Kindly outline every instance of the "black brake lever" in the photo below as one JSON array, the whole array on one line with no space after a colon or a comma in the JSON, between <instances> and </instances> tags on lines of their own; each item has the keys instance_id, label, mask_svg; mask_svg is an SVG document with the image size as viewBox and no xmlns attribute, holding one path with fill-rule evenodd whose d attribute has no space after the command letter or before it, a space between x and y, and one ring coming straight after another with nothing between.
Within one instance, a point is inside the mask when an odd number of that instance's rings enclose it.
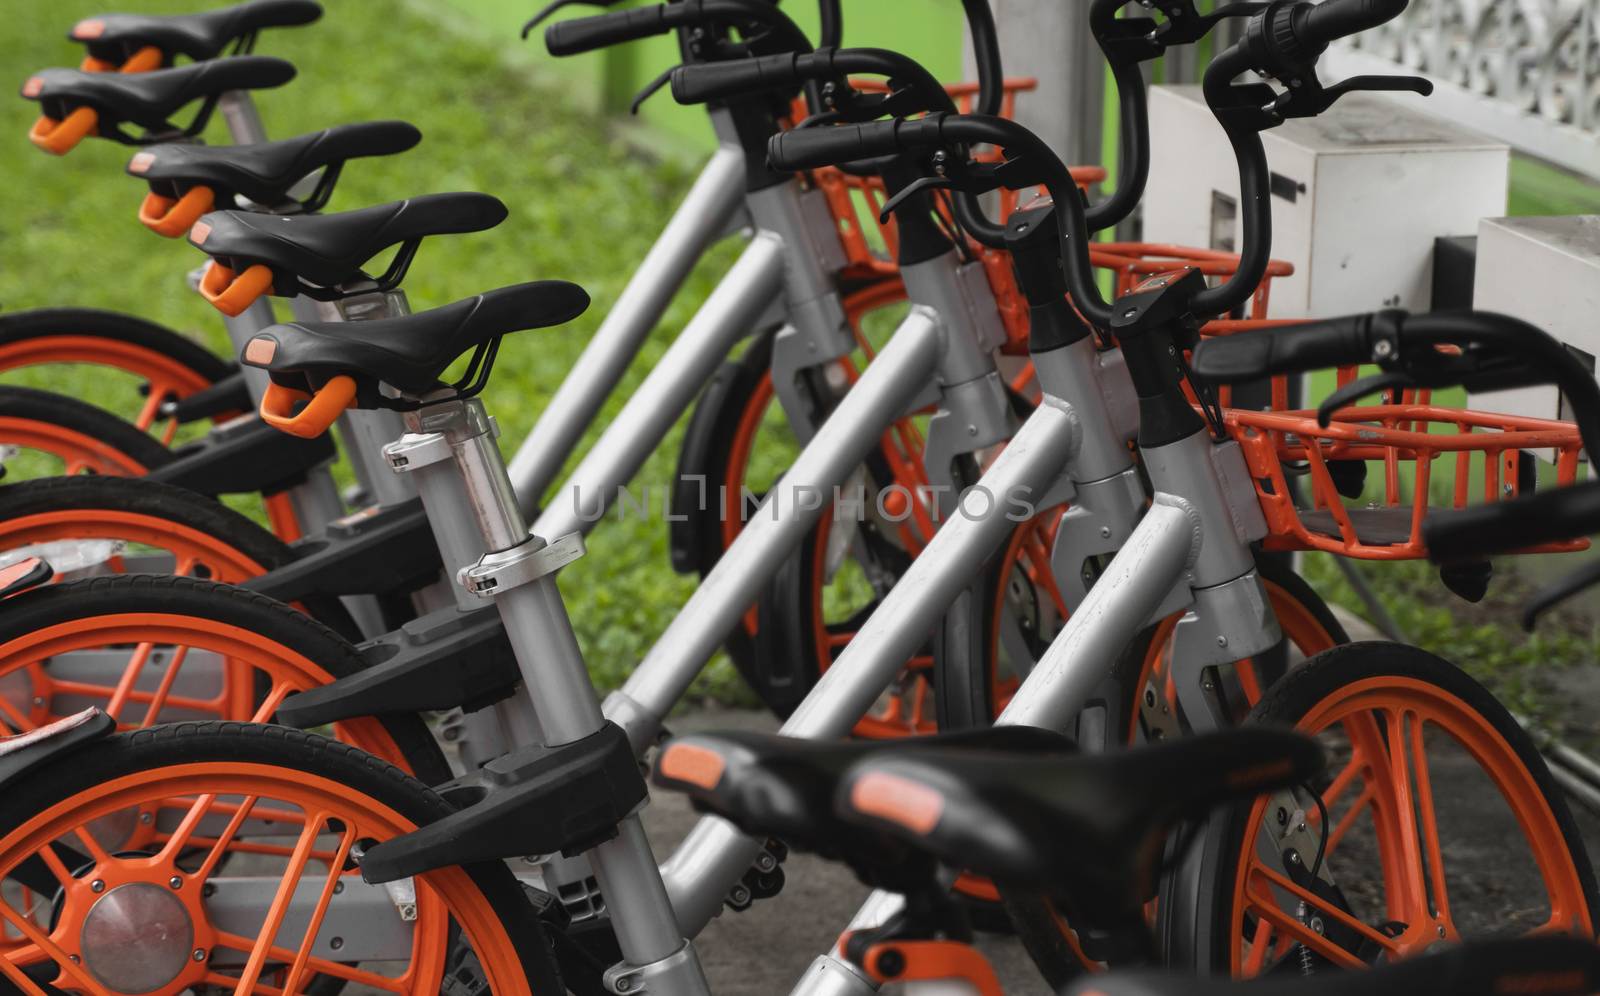
<instances>
[{"instance_id":1,"label":"black brake lever","mask_svg":"<svg viewBox=\"0 0 1600 996\"><path fill-rule=\"evenodd\" d=\"M879 224L887 224L895 210L908 199L921 193L936 189L955 189L956 183L949 176L921 176L916 179L885 201L880 211Z\"/></svg>"},{"instance_id":2,"label":"black brake lever","mask_svg":"<svg viewBox=\"0 0 1600 996\"><path fill-rule=\"evenodd\" d=\"M526 40L533 30L550 17L566 6L579 5L602 7L609 7L615 5L620 0L554 0L528 20L521 29L521 39Z\"/></svg>"},{"instance_id":3,"label":"black brake lever","mask_svg":"<svg viewBox=\"0 0 1600 996\"><path fill-rule=\"evenodd\" d=\"M1353 404L1365 396L1383 391L1413 388L1420 386L1409 374L1399 371L1385 371L1361 378L1337 389L1320 404L1317 411L1317 420L1320 427L1327 428L1334 413Z\"/></svg>"},{"instance_id":4,"label":"black brake lever","mask_svg":"<svg viewBox=\"0 0 1600 996\"><path fill-rule=\"evenodd\" d=\"M1432 82L1422 77L1390 75L1368 75L1354 77L1324 88L1312 72L1300 80L1297 87L1292 80L1288 81L1290 88L1279 94L1264 110L1275 118L1282 119L1312 117L1322 114L1341 98L1355 92L1410 92L1425 96L1431 95L1434 88Z\"/></svg>"},{"instance_id":5,"label":"black brake lever","mask_svg":"<svg viewBox=\"0 0 1600 996\"><path fill-rule=\"evenodd\" d=\"M1153 5L1166 17L1166 21L1151 33L1151 39L1164 47L1192 44L1205 38L1215 26L1225 19L1253 16L1266 10L1269 4L1266 0L1255 0L1222 5L1209 14L1199 14L1191 0L1153 0Z\"/></svg>"},{"instance_id":6,"label":"black brake lever","mask_svg":"<svg viewBox=\"0 0 1600 996\"><path fill-rule=\"evenodd\" d=\"M642 88L631 100L629 110L630 115L637 115L643 103L669 83L673 72L679 67L673 66L665 70L657 77Z\"/></svg>"},{"instance_id":7,"label":"black brake lever","mask_svg":"<svg viewBox=\"0 0 1600 996\"><path fill-rule=\"evenodd\" d=\"M1600 584L1600 561L1594 561L1582 567L1536 594L1525 606L1520 620L1524 630L1531 632L1535 627L1539 617L1563 602L1593 587Z\"/></svg>"}]
</instances>

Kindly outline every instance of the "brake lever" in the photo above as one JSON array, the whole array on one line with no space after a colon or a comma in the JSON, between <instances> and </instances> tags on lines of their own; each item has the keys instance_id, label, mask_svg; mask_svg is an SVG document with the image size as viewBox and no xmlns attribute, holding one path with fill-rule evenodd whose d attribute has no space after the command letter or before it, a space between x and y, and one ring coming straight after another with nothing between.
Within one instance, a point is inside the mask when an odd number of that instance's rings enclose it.
<instances>
[{"instance_id":1,"label":"brake lever","mask_svg":"<svg viewBox=\"0 0 1600 996\"><path fill-rule=\"evenodd\" d=\"M1539 592L1525 605L1520 621L1525 631L1532 631L1542 615L1564 602L1588 589L1600 584L1600 561L1594 561L1582 567Z\"/></svg>"},{"instance_id":2,"label":"brake lever","mask_svg":"<svg viewBox=\"0 0 1600 996\"><path fill-rule=\"evenodd\" d=\"M652 81L648 83L632 98L629 108L630 115L637 116L642 105L669 83L673 73L678 67L674 66L668 68Z\"/></svg>"},{"instance_id":3,"label":"brake lever","mask_svg":"<svg viewBox=\"0 0 1600 996\"><path fill-rule=\"evenodd\" d=\"M1317 422L1323 428L1327 428L1334 413L1353 404L1365 396L1382 391L1413 388L1420 386L1409 374L1399 371L1385 371L1360 378L1337 389L1320 404L1317 411Z\"/></svg>"},{"instance_id":4,"label":"brake lever","mask_svg":"<svg viewBox=\"0 0 1600 996\"><path fill-rule=\"evenodd\" d=\"M1313 71L1300 79L1298 86L1293 79L1286 81L1290 88L1279 94L1264 110L1270 115L1281 120L1292 118L1314 117L1326 111L1341 98L1355 92L1412 92L1424 96L1432 95L1434 88L1432 82L1422 77L1390 75L1367 75L1354 77L1324 88L1316 78Z\"/></svg>"},{"instance_id":5,"label":"brake lever","mask_svg":"<svg viewBox=\"0 0 1600 996\"><path fill-rule=\"evenodd\" d=\"M1150 39L1164 48L1196 43L1204 38L1223 20L1253 16L1265 10L1270 4L1264 0L1254 0L1223 5L1209 14L1199 14L1191 0L1152 0L1152 5L1166 17L1166 21L1150 33Z\"/></svg>"},{"instance_id":6,"label":"brake lever","mask_svg":"<svg viewBox=\"0 0 1600 996\"><path fill-rule=\"evenodd\" d=\"M924 192L936 189L956 189L956 182L947 176L922 176L911 182L887 200L881 208L878 220L880 224L887 224L893 213L899 206L912 197Z\"/></svg>"},{"instance_id":7,"label":"brake lever","mask_svg":"<svg viewBox=\"0 0 1600 996\"><path fill-rule=\"evenodd\" d=\"M526 40L533 30L564 7L575 5L581 5L599 7L609 7L615 5L620 0L553 0L549 4L533 16L521 29L521 39Z\"/></svg>"}]
</instances>

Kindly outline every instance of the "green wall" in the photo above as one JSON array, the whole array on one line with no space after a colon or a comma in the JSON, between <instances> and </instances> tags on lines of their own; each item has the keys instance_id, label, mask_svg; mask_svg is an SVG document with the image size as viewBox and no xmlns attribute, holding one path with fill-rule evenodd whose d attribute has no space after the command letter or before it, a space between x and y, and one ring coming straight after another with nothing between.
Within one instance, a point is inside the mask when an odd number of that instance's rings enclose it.
<instances>
[{"instance_id":1,"label":"green wall","mask_svg":"<svg viewBox=\"0 0 1600 996\"><path fill-rule=\"evenodd\" d=\"M526 42L516 41L519 28L544 0L440 0L463 15L473 33L487 32L520 49L514 61L532 63L540 74L555 74L574 89L574 98L582 107L623 116L634 94L678 61L676 40L671 35L584 55L558 59L548 56L537 33ZM846 45L890 48L913 56L941 80L960 78L964 24L959 0L843 0ZM640 118L647 127L637 137L664 152L686 154L707 149L713 138L704 112L696 107L680 107L664 89L644 105ZM817 9L811 0L789 0L782 8L814 39L817 31ZM559 17L591 16L596 9L577 6ZM644 5L633 1L618 7Z\"/></svg>"}]
</instances>

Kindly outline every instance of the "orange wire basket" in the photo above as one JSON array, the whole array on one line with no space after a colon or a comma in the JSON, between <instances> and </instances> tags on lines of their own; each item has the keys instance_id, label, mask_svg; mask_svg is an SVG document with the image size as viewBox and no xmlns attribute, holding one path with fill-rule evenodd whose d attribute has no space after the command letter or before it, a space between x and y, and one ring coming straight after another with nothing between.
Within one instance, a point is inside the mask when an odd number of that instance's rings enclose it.
<instances>
[{"instance_id":1,"label":"orange wire basket","mask_svg":"<svg viewBox=\"0 0 1600 996\"><path fill-rule=\"evenodd\" d=\"M1427 556L1421 530L1428 515L1438 510L1465 507L1477 492L1484 502L1515 498L1523 487L1523 466L1536 450L1553 451L1559 487L1576 481L1581 443L1576 427L1566 422L1451 408L1422 403L1399 403L1347 408L1334 414L1327 428L1319 426L1314 412L1261 412L1232 409L1224 413L1228 429L1241 446L1270 530L1263 545L1270 550L1319 550L1365 560L1406 560ZM1375 462L1382 465L1381 493L1363 487L1363 497L1351 500L1340 493L1356 491ZM1526 552L1569 552L1588 548L1587 539L1532 547Z\"/></svg>"}]
</instances>

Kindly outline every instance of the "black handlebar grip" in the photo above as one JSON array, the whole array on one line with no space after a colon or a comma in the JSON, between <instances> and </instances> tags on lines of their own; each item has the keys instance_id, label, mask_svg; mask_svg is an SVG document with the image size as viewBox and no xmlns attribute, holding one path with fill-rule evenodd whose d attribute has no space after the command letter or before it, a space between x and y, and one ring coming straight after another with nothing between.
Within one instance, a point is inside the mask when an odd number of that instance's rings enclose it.
<instances>
[{"instance_id":1,"label":"black handlebar grip","mask_svg":"<svg viewBox=\"0 0 1600 996\"><path fill-rule=\"evenodd\" d=\"M781 132L771 137L768 144L768 162L773 169L783 172L793 172L890 155L900 148L896 133L899 121L884 121L863 124L801 129Z\"/></svg>"},{"instance_id":2,"label":"black handlebar grip","mask_svg":"<svg viewBox=\"0 0 1600 996\"><path fill-rule=\"evenodd\" d=\"M557 22L547 28L545 34L546 48L551 55L562 56L578 54L628 42L664 34L673 28L666 18L667 8L664 4L647 7L620 11Z\"/></svg>"},{"instance_id":3,"label":"black handlebar grip","mask_svg":"<svg viewBox=\"0 0 1600 996\"><path fill-rule=\"evenodd\" d=\"M1371 361L1370 316L1362 315L1209 338L1196 346L1191 363L1192 372L1202 380L1220 383L1245 382L1276 374L1293 373Z\"/></svg>"},{"instance_id":4,"label":"black handlebar grip","mask_svg":"<svg viewBox=\"0 0 1600 996\"><path fill-rule=\"evenodd\" d=\"M799 82L795 53L783 53L774 55L733 61L682 65L672 71L670 83L673 97L680 104L695 104L757 92L797 86Z\"/></svg>"},{"instance_id":5,"label":"black handlebar grip","mask_svg":"<svg viewBox=\"0 0 1600 996\"><path fill-rule=\"evenodd\" d=\"M1327 0L1311 8L1304 21L1304 41L1329 42L1380 26L1402 13L1408 5L1409 0Z\"/></svg>"},{"instance_id":6,"label":"black handlebar grip","mask_svg":"<svg viewBox=\"0 0 1600 996\"><path fill-rule=\"evenodd\" d=\"M1423 524L1423 536L1430 560L1436 563L1471 561L1551 542L1567 540L1600 533L1600 481L1591 481L1506 501L1493 502L1429 514Z\"/></svg>"}]
</instances>

